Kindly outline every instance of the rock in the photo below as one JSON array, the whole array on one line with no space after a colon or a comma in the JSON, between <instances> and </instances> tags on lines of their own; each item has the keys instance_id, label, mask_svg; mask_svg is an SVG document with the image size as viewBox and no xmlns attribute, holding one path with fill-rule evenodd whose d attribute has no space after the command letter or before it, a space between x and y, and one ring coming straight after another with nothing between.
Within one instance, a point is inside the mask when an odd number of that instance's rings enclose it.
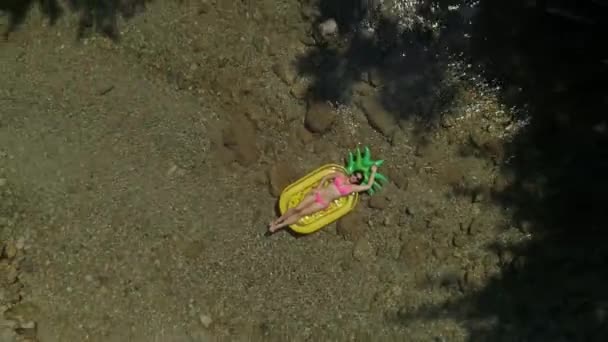
<instances>
[{"instance_id":1,"label":"rock","mask_svg":"<svg viewBox=\"0 0 608 342\"><path fill-rule=\"evenodd\" d=\"M28 338L35 338L37 334L37 326L35 322L31 321L28 321L21 324L20 325L19 330L18 330L21 336Z\"/></svg>"},{"instance_id":2,"label":"rock","mask_svg":"<svg viewBox=\"0 0 608 342\"><path fill-rule=\"evenodd\" d=\"M439 247L435 247L434 249L433 247L432 253L433 257L434 257L438 260L444 260L447 254L445 249Z\"/></svg>"},{"instance_id":3,"label":"rock","mask_svg":"<svg viewBox=\"0 0 608 342\"><path fill-rule=\"evenodd\" d=\"M310 143L314 140L314 135L309 131L305 128L301 126L298 126L296 130L295 134L298 139L302 144L307 145Z\"/></svg>"},{"instance_id":4,"label":"rock","mask_svg":"<svg viewBox=\"0 0 608 342\"><path fill-rule=\"evenodd\" d=\"M309 104L305 119L305 125L307 129L314 133L323 133L330 129L337 116L337 114L334 110L328 103L322 102L314 102Z\"/></svg>"},{"instance_id":5,"label":"rock","mask_svg":"<svg viewBox=\"0 0 608 342\"><path fill-rule=\"evenodd\" d=\"M254 123L245 115L240 114L234 118L228 128L225 129L223 133L223 145L235 153L236 161L243 166L249 166L256 162L259 159L260 153L257 146L257 135Z\"/></svg>"},{"instance_id":6,"label":"rock","mask_svg":"<svg viewBox=\"0 0 608 342\"><path fill-rule=\"evenodd\" d=\"M25 245L25 240L24 238L20 238L16 240L15 246L17 250L21 250L24 249Z\"/></svg>"},{"instance_id":7,"label":"rock","mask_svg":"<svg viewBox=\"0 0 608 342\"><path fill-rule=\"evenodd\" d=\"M0 187L2 187L6 185L7 183L7 179L5 178L0 178Z\"/></svg>"},{"instance_id":8,"label":"rock","mask_svg":"<svg viewBox=\"0 0 608 342\"><path fill-rule=\"evenodd\" d=\"M483 229L481 222L478 222L480 221L476 219L472 219L468 225L466 225L466 233L470 235L474 236L481 232Z\"/></svg>"},{"instance_id":9,"label":"rock","mask_svg":"<svg viewBox=\"0 0 608 342\"><path fill-rule=\"evenodd\" d=\"M6 268L5 273L5 280L7 284L12 284L16 282L17 281L18 273L16 268L14 265L10 265Z\"/></svg>"},{"instance_id":10,"label":"rock","mask_svg":"<svg viewBox=\"0 0 608 342\"><path fill-rule=\"evenodd\" d=\"M385 226L390 226L394 223L394 219L392 215L387 214L384 218L382 224Z\"/></svg>"},{"instance_id":11,"label":"rock","mask_svg":"<svg viewBox=\"0 0 608 342\"><path fill-rule=\"evenodd\" d=\"M383 108L376 98L369 96L361 99L358 104L361 109L365 114L371 127L378 131L387 138L392 138L393 133L398 126L394 116Z\"/></svg>"},{"instance_id":12,"label":"rock","mask_svg":"<svg viewBox=\"0 0 608 342\"><path fill-rule=\"evenodd\" d=\"M368 203L369 203L369 207L375 209L384 209L388 207L389 203L389 201L387 197L383 195L376 195L371 197Z\"/></svg>"},{"instance_id":13,"label":"rock","mask_svg":"<svg viewBox=\"0 0 608 342\"><path fill-rule=\"evenodd\" d=\"M399 260L407 266L411 268L417 267L425 261L428 248L427 244L423 241L419 239L413 237L404 242L401 247L399 255Z\"/></svg>"},{"instance_id":14,"label":"rock","mask_svg":"<svg viewBox=\"0 0 608 342\"><path fill-rule=\"evenodd\" d=\"M201 323L205 328L209 328L213 322L212 318L209 315L201 314L199 317Z\"/></svg>"},{"instance_id":15,"label":"rock","mask_svg":"<svg viewBox=\"0 0 608 342\"><path fill-rule=\"evenodd\" d=\"M410 220L409 219L408 215L404 213L405 214L401 214L399 217L398 225L401 227L403 227L407 226Z\"/></svg>"},{"instance_id":16,"label":"rock","mask_svg":"<svg viewBox=\"0 0 608 342\"><path fill-rule=\"evenodd\" d=\"M317 29L322 38L326 39L337 34L338 32L338 26L336 21L332 18L330 18L318 24Z\"/></svg>"},{"instance_id":17,"label":"rock","mask_svg":"<svg viewBox=\"0 0 608 342\"><path fill-rule=\"evenodd\" d=\"M284 162L278 162L269 168L268 172L267 172L269 187L270 194L275 197L280 196L282 190L290 184L295 180L295 172L288 163Z\"/></svg>"},{"instance_id":18,"label":"rock","mask_svg":"<svg viewBox=\"0 0 608 342\"><path fill-rule=\"evenodd\" d=\"M297 75L293 67L287 63L283 62L280 62L273 64L272 69L273 73L287 85L289 86L293 85L296 79Z\"/></svg>"},{"instance_id":19,"label":"rock","mask_svg":"<svg viewBox=\"0 0 608 342\"><path fill-rule=\"evenodd\" d=\"M357 241L353 247L353 255L354 259L361 262L368 261L374 257L375 253L374 249L370 242L366 238L362 238Z\"/></svg>"},{"instance_id":20,"label":"rock","mask_svg":"<svg viewBox=\"0 0 608 342\"><path fill-rule=\"evenodd\" d=\"M308 93L309 88L307 84L303 82L296 82L291 86L290 90L290 94L295 98L299 100L301 100L305 99Z\"/></svg>"},{"instance_id":21,"label":"rock","mask_svg":"<svg viewBox=\"0 0 608 342\"><path fill-rule=\"evenodd\" d=\"M199 7L197 13L200 15L206 14L210 12L212 10L212 6L208 1L204 0L199 4Z\"/></svg>"},{"instance_id":22,"label":"rock","mask_svg":"<svg viewBox=\"0 0 608 342\"><path fill-rule=\"evenodd\" d=\"M351 213L338 220L336 227L337 234L346 240L351 241L357 241L364 235L365 231L364 223L363 219L359 214L355 213Z\"/></svg>"},{"instance_id":23,"label":"rock","mask_svg":"<svg viewBox=\"0 0 608 342\"><path fill-rule=\"evenodd\" d=\"M400 189L406 191L409 185L409 180L405 171L406 170L396 168L392 167L394 168L390 168L388 174L390 182L391 181Z\"/></svg>"},{"instance_id":24,"label":"rock","mask_svg":"<svg viewBox=\"0 0 608 342\"><path fill-rule=\"evenodd\" d=\"M466 244L467 240L467 236L463 234L454 234L452 241L453 246L458 247L462 247Z\"/></svg>"},{"instance_id":25,"label":"rock","mask_svg":"<svg viewBox=\"0 0 608 342\"><path fill-rule=\"evenodd\" d=\"M17 254L18 250L15 243L11 242L10 242L6 244L4 251L4 255L9 259L13 259Z\"/></svg>"}]
</instances>

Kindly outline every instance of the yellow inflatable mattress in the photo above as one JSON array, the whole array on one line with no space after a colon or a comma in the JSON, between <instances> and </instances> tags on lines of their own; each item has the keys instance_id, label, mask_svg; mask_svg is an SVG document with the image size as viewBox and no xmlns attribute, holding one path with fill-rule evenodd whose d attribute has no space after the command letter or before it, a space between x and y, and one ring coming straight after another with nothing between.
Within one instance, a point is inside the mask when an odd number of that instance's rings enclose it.
<instances>
[{"instance_id":1,"label":"yellow inflatable mattress","mask_svg":"<svg viewBox=\"0 0 608 342\"><path fill-rule=\"evenodd\" d=\"M354 193L348 196L339 198L331 203L326 209L302 218L296 223L289 227L294 231L301 234L310 234L320 229L342 217L355 208L359 198L358 193ZM297 206L307 193L317 186L323 177L334 172L341 172L346 174L345 168L336 164L326 164L308 174L285 188L281 194L279 201L279 208L282 215L289 209Z\"/></svg>"}]
</instances>

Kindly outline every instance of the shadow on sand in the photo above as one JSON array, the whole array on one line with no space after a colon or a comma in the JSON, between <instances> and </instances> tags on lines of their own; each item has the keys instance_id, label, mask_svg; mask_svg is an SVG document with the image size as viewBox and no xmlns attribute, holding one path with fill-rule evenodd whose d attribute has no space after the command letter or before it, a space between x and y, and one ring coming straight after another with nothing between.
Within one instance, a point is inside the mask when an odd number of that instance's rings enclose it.
<instances>
[{"instance_id":1,"label":"shadow on sand","mask_svg":"<svg viewBox=\"0 0 608 342\"><path fill-rule=\"evenodd\" d=\"M77 39L81 38L91 31L98 32L114 40L118 39L117 21L119 16L128 19L145 9L146 4L152 0L67 0L63 1L59 0L0 0L0 11L8 12L8 26L4 34L6 39L13 32L18 29L19 25L23 23L31 9L35 6L39 6L41 12L48 21L51 26L64 14L66 9L70 11L78 13L80 18L77 28Z\"/></svg>"},{"instance_id":2,"label":"shadow on sand","mask_svg":"<svg viewBox=\"0 0 608 342\"><path fill-rule=\"evenodd\" d=\"M492 198L496 204L509 209L512 215L512 225L530 237L519 244L490 246L500 257L500 274L487 282L482 288L464 289L448 303L389 318L397 324L407 324L412 321L448 317L461 321L468 330L470 341L599 341L608 336L608 245L605 231L608 226L608 176L608 46L604 40L608 31L608 3L601 1L569 2L559 1L481 1L473 7L464 5L464 1L429 1L421 5L418 13L443 27L438 36L416 26L402 35L395 35L396 22L389 18L376 18L379 28L373 38L362 38L351 32L368 16L356 5L352 15L337 14L335 1L322 0L320 22L331 17L337 18L342 35L333 42L320 44L316 51L302 60L299 66L316 79L310 94L312 99L350 101L354 82L371 73L382 86L377 88L386 110L399 118L411 120L420 115L431 129L451 102L440 96L445 73L446 53L459 56L487 79L500 86L499 97L503 104L523 109L527 113L528 123L513 139L501 147L509 157L499 164L502 176L509 181L502 187L495 187ZM449 5L463 5L459 11L448 10Z\"/></svg>"}]
</instances>

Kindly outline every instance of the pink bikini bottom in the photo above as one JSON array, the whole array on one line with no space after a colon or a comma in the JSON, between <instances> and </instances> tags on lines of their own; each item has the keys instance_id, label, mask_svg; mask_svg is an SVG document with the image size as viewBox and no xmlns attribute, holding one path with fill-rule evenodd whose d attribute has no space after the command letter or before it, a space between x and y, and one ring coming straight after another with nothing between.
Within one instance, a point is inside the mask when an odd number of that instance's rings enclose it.
<instances>
[{"instance_id":1,"label":"pink bikini bottom","mask_svg":"<svg viewBox=\"0 0 608 342\"><path fill-rule=\"evenodd\" d=\"M315 194L315 202L323 206L323 207L327 207L329 203L324 200L320 194L319 191L316 191Z\"/></svg>"}]
</instances>

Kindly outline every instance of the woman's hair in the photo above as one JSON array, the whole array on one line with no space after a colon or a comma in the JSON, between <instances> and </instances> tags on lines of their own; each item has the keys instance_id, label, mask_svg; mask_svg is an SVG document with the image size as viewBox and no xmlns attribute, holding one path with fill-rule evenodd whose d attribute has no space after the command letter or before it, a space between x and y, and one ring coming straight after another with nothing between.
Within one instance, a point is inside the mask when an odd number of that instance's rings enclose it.
<instances>
[{"instance_id":1,"label":"woman's hair","mask_svg":"<svg viewBox=\"0 0 608 342\"><path fill-rule=\"evenodd\" d=\"M360 185L363 181L364 180L364 176L362 172L358 171L357 171L352 174L356 176L357 176L357 182L356 180L355 184Z\"/></svg>"}]
</instances>

